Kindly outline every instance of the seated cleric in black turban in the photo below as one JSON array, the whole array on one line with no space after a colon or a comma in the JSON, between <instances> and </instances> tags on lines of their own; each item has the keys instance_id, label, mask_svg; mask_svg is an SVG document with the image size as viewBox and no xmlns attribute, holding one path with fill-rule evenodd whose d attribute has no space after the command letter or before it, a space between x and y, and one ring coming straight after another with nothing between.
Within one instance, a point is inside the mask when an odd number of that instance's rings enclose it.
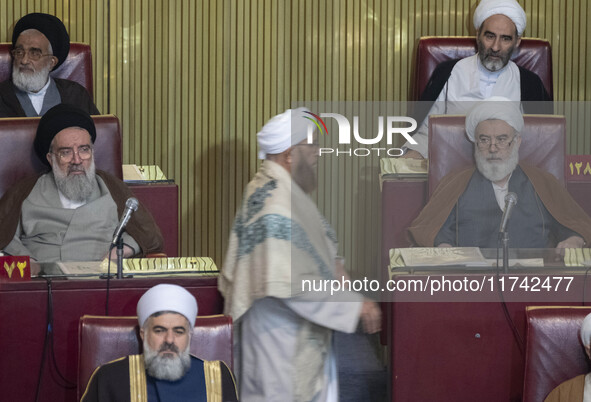
<instances>
[{"instance_id":1,"label":"seated cleric in black turban","mask_svg":"<svg viewBox=\"0 0 591 402\"><path fill-rule=\"evenodd\" d=\"M0 117L33 117L42 116L55 105L65 103L77 106L92 115L100 114L86 86L92 85L83 70L80 75L76 63L67 62L71 47L70 38L65 26L58 17L43 13L32 13L24 16L15 23L12 35L12 69L10 79L0 82ZM78 50L86 48L83 46L77 46L75 57L86 60ZM64 63L67 67L59 68ZM79 83L79 77L84 77Z\"/></svg>"},{"instance_id":2,"label":"seated cleric in black turban","mask_svg":"<svg viewBox=\"0 0 591 402\"><path fill-rule=\"evenodd\" d=\"M96 129L93 121L89 114L80 109L68 104L59 104L48 111L41 119L38 126L34 143L35 152L39 158L45 165L50 166L46 157L53 139L61 130L71 127L79 127L85 129L90 135L93 144L96 139Z\"/></svg>"},{"instance_id":3,"label":"seated cleric in black turban","mask_svg":"<svg viewBox=\"0 0 591 402\"><path fill-rule=\"evenodd\" d=\"M24 16L17 22L14 28L12 39L12 44L14 48L19 36L23 31L30 29L35 29L42 33L49 41L53 51L53 55L59 60L53 69L55 70L64 62L68 55L70 47L70 40L69 35L64 25L60 19L52 15L41 13L32 13Z\"/></svg>"}]
</instances>

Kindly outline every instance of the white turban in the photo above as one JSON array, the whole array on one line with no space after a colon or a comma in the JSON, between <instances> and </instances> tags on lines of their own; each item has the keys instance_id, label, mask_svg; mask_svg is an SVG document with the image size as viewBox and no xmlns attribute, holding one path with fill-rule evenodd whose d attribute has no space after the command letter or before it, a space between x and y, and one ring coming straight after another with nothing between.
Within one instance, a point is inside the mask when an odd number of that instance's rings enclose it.
<instances>
[{"instance_id":1,"label":"white turban","mask_svg":"<svg viewBox=\"0 0 591 402\"><path fill-rule=\"evenodd\" d=\"M137 305L137 314L140 327L142 327L147 319L154 313L165 311L170 311L178 313L186 317L190 324L190 328L194 327L198 309L195 297L184 288L180 286L171 284L160 284L151 288L142 295Z\"/></svg>"},{"instance_id":2,"label":"white turban","mask_svg":"<svg viewBox=\"0 0 591 402\"><path fill-rule=\"evenodd\" d=\"M475 10L473 18L474 26L477 30L479 29L485 20L493 15L500 14L504 15L511 19L515 25L519 36L522 36L526 26L526 15L523 9L516 0L481 0L481 1Z\"/></svg>"},{"instance_id":3,"label":"white turban","mask_svg":"<svg viewBox=\"0 0 591 402\"><path fill-rule=\"evenodd\" d=\"M591 313L584 318L584 319L581 326L580 333L581 340L583 344L583 345L588 347L591 346Z\"/></svg>"},{"instance_id":4,"label":"white turban","mask_svg":"<svg viewBox=\"0 0 591 402\"><path fill-rule=\"evenodd\" d=\"M267 154L278 154L301 142L307 138L308 128L310 124L308 118L312 117L305 112L310 111L306 108L303 107L295 109L289 109L282 113L272 118L265 124L257 135L258 144L260 149L258 155L260 159L265 159Z\"/></svg>"},{"instance_id":5,"label":"white turban","mask_svg":"<svg viewBox=\"0 0 591 402\"><path fill-rule=\"evenodd\" d=\"M465 129L470 141L475 142L475 131L479 123L486 120L502 120L514 128L517 133L521 133L524 126L524 121L521 109L520 102L516 101L510 101L509 99L499 96L494 96L479 102L467 113L465 124Z\"/></svg>"}]
</instances>

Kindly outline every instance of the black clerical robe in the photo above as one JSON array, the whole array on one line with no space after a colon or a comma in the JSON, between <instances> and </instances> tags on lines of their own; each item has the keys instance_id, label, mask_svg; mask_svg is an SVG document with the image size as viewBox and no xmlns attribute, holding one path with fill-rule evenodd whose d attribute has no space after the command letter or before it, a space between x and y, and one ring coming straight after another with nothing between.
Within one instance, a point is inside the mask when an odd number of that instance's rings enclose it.
<instances>
[{"instance_id":1,"label":"black clerical robe","mask_svg":"<svg viewBox=\"0 0 591 402\"><path fill-rule=\"evenodd\" d=\"M176 381L159 380L148 375L145 369L143 355L132 355L111 362L101 366L95 370L81 399L82 402L142 402L169 401L174 402L193 401L222 402L238 400L234 379L229 369L222 361L204 361L191 355L191 367L184 377Z\"/></svg>"},{"instance_id":2,"label":"black clerical robe","mask_svg":"<svg viewBox=\"0 0 591 402\"><path fill-rule=\"evenodd\" d=\"M85 111L91 115L99 115L100 113L87 90L82 86L76 82L69 80L55 78L54 80L61 98L61 103L73 105ZM8 80L0 83L0 117L27 117L27 116L16 94L16 90L12 81Z\"/></svg>"}]
</instances>

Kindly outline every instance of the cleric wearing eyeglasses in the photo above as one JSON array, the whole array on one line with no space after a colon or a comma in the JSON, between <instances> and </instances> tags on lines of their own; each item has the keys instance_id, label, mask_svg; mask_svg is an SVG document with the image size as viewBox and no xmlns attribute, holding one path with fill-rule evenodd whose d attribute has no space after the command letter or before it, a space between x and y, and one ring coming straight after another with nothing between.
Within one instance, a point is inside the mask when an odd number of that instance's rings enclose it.
<instances>
[{"instance_id":1,"label":"cleric wearing eyeglasses","mask_svg":"<svg viewBox=\"0 0 591 402\"><path fill-rule=\"evenodd\" d=\"M95 169L93 148L96 137L95 125L89 114L70 105L60 104L49 110L40 120L34 144L36 153L42 162L51 167L49 172L40 176L22 180L8 191L0 201L0 247L4 253L12 255L27 255L38 261L85 261L102 260L107 255L113 235L131 192L122 181L105 172ZM141 204L132 216L123 235L124 257L128 257L161 251L163 244L162 235L148 211Z\"/></svg>"}]
</instances>

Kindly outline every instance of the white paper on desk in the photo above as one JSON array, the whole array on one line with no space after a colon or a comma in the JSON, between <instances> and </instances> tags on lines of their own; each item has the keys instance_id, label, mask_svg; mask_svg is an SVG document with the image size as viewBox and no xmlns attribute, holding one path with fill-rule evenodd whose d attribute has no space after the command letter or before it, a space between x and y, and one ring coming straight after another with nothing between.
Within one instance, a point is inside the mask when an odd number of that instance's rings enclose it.
<instances>
[{"instance_id":1,"label":"white paper on desk","mask_svg":"<svg viewBox=\"0 0 591 402\"><path fill-rule=\"evenodd\" d=\"M135 164L129 165L124 165L126 164L122 165L123 175L124 181L130 181L132 180L137 181L146 180L146 178Z\"/></svg>"},{"instance_id":2,"label":"white paper on desk","mask_svg":"<svg viewBox=\"0 0 591 402\"><path fill-rule=\"evenodd\" d=\"M491 266L483 256L478 247L440 247L426 248L404 248L400 249L401 254L406 266L443 266L454 265L477 266Z\"/></svg>"},{"instance_id":3,"label":"white paper on desk","mask_svg":"<svg viewBox=\"0 0 591 402\"><path fill-rule=\"evenodd\" d=\"M105 272L102 266L103 261L71 261L67 262L58 262L56 263L63 273L67 275L86 274L100 274ZM117 263L112 261L111 272L116 273L117 267Z\"/></svg>"}]
</instances>

